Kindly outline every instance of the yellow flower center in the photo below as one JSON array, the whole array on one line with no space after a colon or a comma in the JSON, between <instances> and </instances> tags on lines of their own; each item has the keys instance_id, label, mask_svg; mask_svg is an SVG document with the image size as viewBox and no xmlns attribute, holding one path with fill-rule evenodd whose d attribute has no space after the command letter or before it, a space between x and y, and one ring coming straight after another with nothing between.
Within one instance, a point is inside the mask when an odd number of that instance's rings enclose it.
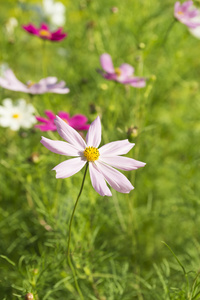
<instances>
[{"instance_id":1,"label":"yellow flower center","mask_svg":"<svg viewBox=\"0 0 200 300\"><path fill-rule=\"evenodd\" d=\"M69 124L69 122L67 120L63 118L62 120L66 123Z\"/></svg>"},{"instance_id":2,"label":"yellow flower center","mask_svg":"<svg viewBox=\"0 0 200 300\"><path fill-rule=\"evenodd\" d=\"M94 147L89 147L91 146L87 147L86 147L84 151L84 156L86 157L87 161L92 162L93 162L99 158L100 154L98 149Z\"/></svg>"},{"instance_id":3,"label":"yellow flower center","mask_svg":"<svg viewBox=\"0 0 200 300\"><path fill-rule=\"evenodd\" d=\"M35 83L32 81L28 81L27 86L28 88L32 87Z\"/></svg>"},{"instance_id":4,"label":"yellow flower center","mask_svg":"<svg viewBox=\"0 0 200 300\"><path fill-rule=\"evenodd\" d=\"M19 118L20 115L18 114L14 114L13 113L12 118L16 119Z\"/></svg>"},{"instance_id":5,"label":"yellow flower center","mask_svg":"<svg viewBox=\"0 0 200 300\"><path fill-rule=\"evenodd\" d=\"M48 38L51 37L51 33L48 31L44 29L43 29L39 31L39 35L44 38Z\"/></svg>"},{"instance_id":6,"label":"yellow flower center","mask_svg":"<svg viewBox=\"0 0 200 300\"><path fill-rule=\"evenodd\" d=\"M176 12L180 15L181 15L185 14L181 11Z\"/></svg>"},{"instance_id":7,"label":"yellow flower center","mask_svg":"<svg viewBox=\"0 0 200 300\"><path fill-rule=\"evenodd\" d=\"M118 77L119 76L121 75L121 70L119 68L115 68L115 73Z\"/></svg>"}]
</instances>

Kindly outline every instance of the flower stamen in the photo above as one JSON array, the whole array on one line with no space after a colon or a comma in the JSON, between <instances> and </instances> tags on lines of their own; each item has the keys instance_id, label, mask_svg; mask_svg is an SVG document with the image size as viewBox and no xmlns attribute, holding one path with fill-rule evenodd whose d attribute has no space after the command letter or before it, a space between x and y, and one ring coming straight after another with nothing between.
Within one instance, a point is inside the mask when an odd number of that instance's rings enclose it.
<instances>
[{"instance_id":1,"label":"flower stamen","mask_svg":"<svg viewBox=\"0 0 200 300\"><path fill-rule=\"evenodd\" d=\"M99 158L100 154L98 149L94 147L89 147L91 146L87 147L86 147L84 151L84 155L86 158L88 162L93 162Z\"/></svg>"},{"instance_id":2,"label":"flower stamen","mask_svg":"<svg viewBox=\"0 0 200 300\"><path fill-rule=\"evenodd\" d=\"M48 31L44 29L40 30L39 33L40 37L45 38L50 38L51 37L51 33Z\"/></svg>"},{"instance_id":3,"label":"flower stamen","mask_svg":"<svg viewBox=\"0 0 200 300\"><path fill-rule=\"evenodd\" d=\"M118 77L119 76L121 75L121 70L119 68L115 68L115 73Z\"/></svg>"},{"instance_id":4,"label":"flower stamen","mask_svg":"<svg viewBox=\"0 0 200 300\"><path fill-rule=\"evenodd\" d=\"M17 114L13 114L12 117L15 119L19 118L19 114L15 113Z\"/></svg>"}]
</instances>

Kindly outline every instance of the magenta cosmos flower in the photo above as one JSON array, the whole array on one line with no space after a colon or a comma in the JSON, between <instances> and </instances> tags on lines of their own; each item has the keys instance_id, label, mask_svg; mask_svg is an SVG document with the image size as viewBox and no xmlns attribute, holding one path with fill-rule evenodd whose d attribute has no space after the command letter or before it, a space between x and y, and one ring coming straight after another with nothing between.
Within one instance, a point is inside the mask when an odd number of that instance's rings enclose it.
<instances>
[{"instance_id":1,"label":"magenta cosmos flower","mask_svg":"<svg viewBox=\"0 0 200 300\"><path fill-rule=\"evenodd\" d=\"M7 69L4 73L4 77L0 77L0 86L4 88L9 90L23 92L31 94L43 94L48 92L60 94L65 94L70 92L69 88L65 87L65 81L63 81L57 82L57 78L55 77L49 77L41 79L38 83L34 83L30 81L27 82L27 84L24 84L17 79L11 69Z\"/></svg>"},{"instance_id":2,"label":"magenta cosmos flower","mask_svg":"<svg viewBox=\"0 0 200 300\"><path fill-rule=\"evenodd\" d=\"M188 27L191 28L195 28L198 26L200 26L200 21L199 23L196 17L200 15L200 13L198 9L193 6L193 1L185 1L182 5L179 1L175 3L174 10L174 17L179 21L184 24Z\"/></svg>"},{"instance_id":3,"label":"magenta cosmos flower","mask_svg":"<svg viewBox=\"0 0 200 300\"><path fill-rule=\"evenodd\" d=\"M106 183L106 182L114 189L122 193L129 193L134 188L128 179L121 173L116 168L126 171L133 170L143 167L145 163L129 158L120 156L129 152L134 145L127 140L115 141L98 148L101 141L101 124L99 116L93 121L89 128L86 138L86 143L78 132L71 127L59 117L57 115L55 122L59 135L67 142L52 140L42 137L41 143L48 149L53 152L59 154L74 157L74 158L64 161L52 169L56 171L56 178L66 178L75 174L83 168L89 162L89 171L92 184L95 190L102 196L112 196L111 192Z\"/></svg>"},{"instance_id":4,"label":"magenta cosmos flower","mask_svg":"<svg viewBox=\"0 0 200 300\"><path fill-rule=\"evenodd\" d=\"M84 115L80 114L74 115L73 117L69 117L71 116L67 113L62 111L58 113L58 115L59 117L76 130L79 131L88 130L90 125L88 124L86 124L88 120ZM47 117L48 118L44 118L39 116L35 116L35 117L37 120L38 121L42 123L34 126L42 131L56 131L57 129L55 123L56 116L52 111L48 110L46 110L45 113Z\"/></svg>"},{"instance_id":5,"label":"magenta cosmos flower","mask_svg":"<svg viewBox=\"0 0 200 300\"><path fill-rule=\"evenodd\" d=\"M60 41L67 37L67 33L64 33L62 32L63 28L59 28L59 29L53 32L51 32L47 24L43 23L41 24L40 28L37 28L32 24L31 23L27 25L24 25L21 27L29 33L37 36L45 40L58 41Z\"/></svg>"},{"instance_id":6,"label":"magenta cosmos flower","mask_svg":"<svg viewBox=\"0 0 200 300\"><path fill-rule=\"evenodd\" d=\"M128 84L132 86L137 88L141 88L145 86L146 84L146 79L141 77L136 77L133 75L134 71L134 68L130 65L125 63L120 66L119 68L114 68L112 60L110 55L106 53L101 55L100 60L100 61L103 71L101 70L99 71L103 77L109 80L113 80L119 82L123 84Z\"/></svg>"}]
</instances>

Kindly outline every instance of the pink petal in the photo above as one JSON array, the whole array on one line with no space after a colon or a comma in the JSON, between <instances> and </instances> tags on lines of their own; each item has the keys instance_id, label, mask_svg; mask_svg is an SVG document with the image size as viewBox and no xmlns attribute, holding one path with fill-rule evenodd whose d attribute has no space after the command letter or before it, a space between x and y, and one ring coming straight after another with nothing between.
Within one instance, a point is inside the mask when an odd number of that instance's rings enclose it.
<instances>
[{"instance_id":1,"label":"pink petal","mask_svg":"<svg viewBox=\"0 0 200 300\"><path fill-rule=\"evenodd\" d=\"M93 163L89 163L89 168L90 176L93 188L95 189L97 193L98 193L102 196L112 196L112 194L105 181L103 176L98 170L95 164Z\"/></svg>"},{"instance_id":2,"label":"pink petal","mask_svg":"<svg viewBox=\"0 0 200 300\"><path fill-rule=\"evenodd\" d=\"M134 71L134 68L130 65L125 63L123 64L118 68L122 71L122 75L125 77L129 77L133 75Z\"/></svg>"},{"instance_id":3,"label":"pink petal","mask_svg":"<svg viewBox=\"0 0 200 300\"><path fill-rule=\"evenodd\" d=\"M102 54L100 58L100 62L103 69L105 71L109 73L115 73L115 71L113 65L112 60L110 55L105 53L106 54Z\"/></svg>"},{"instance_id":4,"label":"pink petal","mask_svg":"<svg viewBox=\"0 0 200 300\"><path fill-rule=\"evenodd\" d=\"M89 146L98 147L101 141L101 122L99 116L91 123L91 124L87 133L86 140L87 146Z\"/></svg>"},{"instance_id":5,"label":"pink petal","mask_svg":"<svg viewBox=\"0 0 200 300\"><path fill-rule=\"evenodd\" d=\"M65 120L69 123L70 123L70 115L68 113L61 111L58 113L58 115L60 118ZM68 125L72 126L71 125L71 124Z\"/></svg>"},{"instance_id":6,"label":"pink petal","mask_svg":"<svg viewBox=\"0 0 200 300\"><path fill-rule=\"evenodd\" d=\"M66 178L71 176L75 174L81 170L84 166L86 164L86 160L84 160L80 157L76 158L70 159L61 163L52 169L56 171L56 178Z\"/></svg>"},{"instance_id":7,"label":"pink petal","mask_svg":"<svg viewBox=\"0 0 200 300\"><path fill-rule=\"evenodd\" d=\"M175 13L177 13L180 9L180 2L179 1L175 3L174 8Z\"/></svg>"},{"instance_id":8,"label":"pink petal","mask_svg":"<svg viewBox=\"0 0 200 300\"><path fill-rule=\"evenodd\" d=\"M127 138L127 140L124 140L112 142L105 145L100 148L99 149L100 155L102 155L104 157L109 157L118 155L122 155L126 154L132 149L135 144L134 143L130 143Z\"/></svg>"},{"instance_id":9,"label":"pink petal","mask_svg":"<svg viewBox=\"0 0 200 300\"><path fill-rule=\"evenodd\" d=\"M28 88L29 93L34 94L42 94L46 92L47 92L47 88L43 85L39 84L41 83L38 83L34 84Z\"/></svg>"},{"instance_id":10,"label":"pink petal","mask_svg":"<svg viewBox=\"0 0 200 300\"><path fill-rule=\"evenodd\" d=\"M45 110L45 113L48 118L52 121L55 121L53 120L57 117L56 116L53 112L49 110Z\"/></svg>"},{"instance_id":11,"label":"pink petal","mask_svg":"<svg viewBox=\"0 0 200 300\"><path fill-rule=\"evenodd\" d=\"M30 22L30 24L22 26L22 28L31 34L38 35L39 34L39 30L32 24Z\"/></svg>"},{"instance_id":12,"label":"pink petal","mask_svg":"<svg viewBox=\"0 0 200 300\"><path fill-rule=\"evenodd\" d=\"M70 92L70 89L68 88L54 88L52 89L47 89L47 92L50 92L60 94L66 94Z\"/></svg>"},{"instance_id":13,"label":"pink petal","mask_svg":"<svg viewBox=\"0 0 200 300\"><path fill-rule=\"evenodd\" d=\"M79 152L81 151L74 146L65 142L61 141L56 141L43 137L42 136L41 142L46 148L53 152L61 155L72 156L80 156L82 153Z\"/></svg>"},{"instance_id":14,"label":"pink petal","mask_svg":"<svg viewBox=\"0 0 200 300\"><path fill-rule=\"evenodd\" d=\"M95 162L98 169L102 174L110 186L119 192L124 193L128 193L134 188L128 179L121 173L115 169L105 164L101 163L99 162L101 161L97 161Z\"/></svg>"},{"instance_id":15,"label":"pink petal","mask_svg":"<svg viewBox=\"0 0 200 300\"><path fill-rule=\"evenodd\" d=\"M40 124L33 126L36 128L38 128L42 131L56 131L56 126L50 123L48 124L41 124L40 126Z\"/></svg>"},{"instance_id":16,"label":"pink petal","mask_svg":"<svg viewBox=\"0 0 200 300\"><path fill-rule=\"evenodd\" d=\"M48 120L44 118L39 116L35 116L36 120L39 122L45 123L49 123L49 120Z\"/></svg>"},{"instance_id":17,"label":"pink petal","mask_svg":"<svg viewBox=\"0 0 200 300\"><path fill-rule=\"evenodd\" d=\"M57 84L56 83L58 79L56 77L50 76L51 77L42 78L38 83L45 85L51 84L49 85L53 84Z\"/></svg>"},{"instance_id":18,"label":"pink petal","mask_svg":"<svg viewBox=\"0 0 200 300\"><path fill-rule=\"evenodd\" d=\"M137 79L131 83L128 83L132 86L138 88L142 88L146 86L146 79L140 78L142 79L139 78Z\"/></svg>"},{"instance_id":19,"label":"pink petal","mask_svg":"<svg viewBox=\"0 0 200 300\"><path fill-rule=\"evenodd\" d=\"M126 157L117 156L111 157L106 157L100 156L99 161L100 161L107 164L113 166L111 167L117 168L121 170L128 171L137 169L146 165L147 164L142 162Z\"/></svg>"},{"instance_id":20,"label":"pink petal","mask_svg":"<svg viewBox=\"0 0 200 300\"><path fill-rule=\"evenodd\" d=\"M86 144L85 142L78 132L61 119L60 117L56 116L55 125L56 123L57 130L60 136L65 140L74 146L81 151L84 151L85 147L86 149Z\"/></svg>"},{"instance_id":21,"label":"pink petal","mask_svg":"<svg viewBox=\"0 0 200 300\"><path fill-rule=\"evenodd\" d=\"M58 41L62 40L67 37L67 34L65 33L60 34L62 33L57 34L59 33L52 33L52 35L50 39L53 41Z\"/></svg>"},{"instance_id":22,"label":"pink petal","mask_svg":"<svg viewBox=\"0 0 200 300\"><path fill-rule=\"evenodd\" d=\"M13 90L27 92L28 90L25 84L24 84L17 79L14 73L11 69L7 69L4 73L4 76L7 81L8 85L10 85L10 89Z\"/></svg>"},{"instance_id":23,"label":"pink petal","mask_svg":"<svg viewBox=\"0 0 200 300\"><path fill-rule=\"evenodd\" d=\"M77 125L81 125L85 124L88 120L86 116L79 114L75 115L71 118L71 122L74 126L75 124Z\"/></svg>"},{"instance_id":24,"label":"pink petal","mask_svg":"<svg viewBox=\"0 0 200 300\"><path fill-rule=\"evenodd\" d=\"M49 28L47 24L43 23L42 23L40 27L40 30L45 30L49 31Z\"/></svg>"}]
</instances>

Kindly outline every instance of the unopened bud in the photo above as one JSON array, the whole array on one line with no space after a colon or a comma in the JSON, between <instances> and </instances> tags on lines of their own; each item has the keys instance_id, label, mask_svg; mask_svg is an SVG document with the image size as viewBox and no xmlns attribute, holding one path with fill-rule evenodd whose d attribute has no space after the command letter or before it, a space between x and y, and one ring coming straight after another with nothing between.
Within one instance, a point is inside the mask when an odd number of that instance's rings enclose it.
<instances>
[{"instance_id":1,"label":"unopened bud","mask_svg":"<svg viewBox=\"0 0 200 300\"><path fill-rule=\"evenodd\" d=\"M112 13L118 13L118 7L112 7L111 10Z\"/></svg>"},{"instance_id":2,"label":"unopened bud","mask_svg":"<svg viewBox=\"0 0 200 300\"><path fill-rule=\"evenodd\" d=\"M136 126L133 127L132 125L129 129L128 127L127 133L129 138L134 138L138 136L138 127Z\"/></svg>"},{"instance_id":3,"label":"unopened bud","mask_svg":"<svg viewBox=\"0 0 200 300\"><path fill-rule=\"evenodd\" d=\"M33 294L31 293L27 293L25 297L25 300L33 300L34 298Z\"/></svg>"}]
</instances>

